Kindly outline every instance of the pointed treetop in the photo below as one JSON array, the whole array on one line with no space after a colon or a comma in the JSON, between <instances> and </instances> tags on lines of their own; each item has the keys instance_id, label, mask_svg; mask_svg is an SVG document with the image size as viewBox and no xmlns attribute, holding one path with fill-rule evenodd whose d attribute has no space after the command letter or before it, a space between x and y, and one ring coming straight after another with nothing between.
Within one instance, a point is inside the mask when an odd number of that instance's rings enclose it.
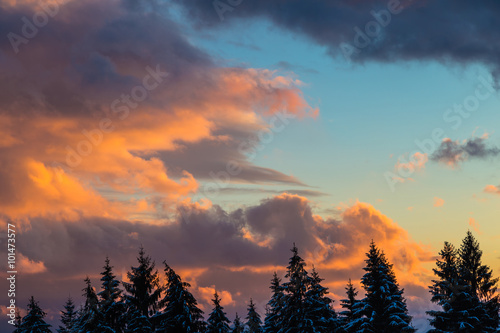
<instances>
[{"instance_id":1,"label":"pointed treetop","mask_svg":"<svg viewBox=\"0 0 500 333\"><path fill-rule=\"evenodd\" d=\"M238 314L239 313L236 313L235 318L233 322L233 327L231 332L234 333L243 333L244 331L244 326L242 322L241 323L241 319Z\"/></svg>"},{"instance_id":2,"label":"pointed treetop","mask_svg":"<svg viewBox=\"0 0 500 333\"><path fill-rule=\"evenodd\" d=\"M62 324L56 331L59 333L70 333L75 325L76 321L77 313L75 310L75 306L73 301L71 297L68 297L68 298L65 305L64 306L65 311L61 311L61 318L60 320Z\"/></svg>"},{"instance_id":3,"label":"pointed treetop","mask_svg":"<svg viewBox=\"0 0 500 333\"><path fill-rule=\"evenodd\" d=\"M27 308L28 312L26 316L22 320L20 327L18 328L19 332L24 332L51 333L50 329L51 325L47 324L43 319L47 314L40 308L39 304L35 300L33 296L30 297Z\"/></svg>"},{"instance_id":4,"label":"pointed treetop","mask_svg":"<svg viewBox=\"0 0 500 333\"><path fill-rule=\"evenodd\" d=\"M218 294L217 290L215 290L214 295L214 299L212 299L213 302L215 306L219 306L220 304L220 300L221 300Z\"/></svg>"},{"instance_id":5,"label":"pointed treetop","mask_svg":"<svg viewBox=\"0 0 500 333\"><path fill-rule=\"evenodd\" d=\"M262 321L259 314L258 313L255 308L255 305L252 298L250 298L250 300L248 308L248 314L246 318L247 320L246 325L248 328L247 332L250 333L261 333L262 331Z\"/></svg>"},{"instance_id":6,"label":"pointed treetop","mask_svg":"<svg viewBox=\"0 0 500 333\"><path fill-rule=\"evenodd\" d=\"M230 323L229 319L226 317L226 313L223 311L223 307L220 304L221 298L220 300L217 290L214 294L214 299L212 299L214 306L214 308L208 319L207 333L228 333L230 329L228 323Z\"/></svg>"}]
</instances>

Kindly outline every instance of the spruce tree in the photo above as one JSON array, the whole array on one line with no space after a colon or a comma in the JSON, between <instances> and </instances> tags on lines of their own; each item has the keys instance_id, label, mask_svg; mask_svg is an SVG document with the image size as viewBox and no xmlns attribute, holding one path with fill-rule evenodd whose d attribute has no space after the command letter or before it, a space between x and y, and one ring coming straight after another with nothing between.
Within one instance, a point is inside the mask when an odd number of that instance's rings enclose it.
<instances>
[{"instance_id":1,"label":"spruce tree","mask_svg":"<svg viewBox=\"0 0 500 333\"><path fill-rule=\"evenodd\" d=\"M367 257L365 270L366 272L361 281L366 293L365 298L356 303L354 314L359 318L354 320L349 324L345 326L347 330L355 329L360 333L365 332L388 333L415 332L415 329L411 325L411 318L408 313L406 302L403 296L403 290L399 288L392 266L386 258L383 252L378 249L372 240Z\"/></svg>"},{"instance_id":2,"label":"spruce tree","mask_svg":"<svg viewBox=\"0 0 500 333\"><path fill-rule=\"evenodd\" d=\"M248 314L246 318L246 325L247 329L246 332L249 333L261 333L263 332L262 325L262 321L260 316L258 312L256 311L255 306L252 299L250 299L250 302L248 308Z\"/></svg>"},{"instance_id":3,"label":"spruce tree","mask_svg":"<svg viewBox=\"0 0 500 333\"><path fill-rule=\"evenodd\" d=\"M27 314L22 320L20 327L17 329L19 333L49 333L53 332L50 329L51 325L47 324L44 320L46 313L43 311L35 300L33 296L32 296L29 301L27 308Z\"/></svg>"},{"instance_id":4,"label":"spruce tree","mask_svg":"<svg viewBox=\"0 0 500 333\"><path fill-rule=\"evenodd\" d=\"M99 309L103 316L103 325L111 328L117 333L122 333L122 317L125 311L125 305L122 301L122 291L119 287L120 283L116 278L112 271L113 266L110 266L110 262L108 257L106 257L105 262L104 270L101 274L102 290L98 293L99 299Z\"/></svg>"},{"instance_id":5,"label":"spruce tree","mask_svg":"<svg viewBox=\"0 0 500 333\"><path fill-rule=\"evenodd\" d=\"M492 270L486 265L482 265L482 252L479 248L479 244L470 231L468 231L458 251L459 264L459 274L463 283L470 288L471 296L478 298L481 303L481 308L477 314L481 322L480 329L484 332L496 332L499 325L499 299L496 293L497 289L498 278L493 278Z\"/></svg>"},{"instance_id":6,"label":"spruce tree","mask_svg":"<svg viewBox=\"0 0 500 333\"><path fill-rule=\"evenodd\" d=\"M75 310L75 306L73 301L71 297L69 297L64 306L64 310L62 311L61 312L61 319L62 326L60 326L57 330L58 333L72 333L73 328L75 324L77 317L77 313Z\"/></svg>"},{"instance_id":7,"label":"spruce tree","mask_svg":"<svg viewBox=\"0 0 500 333\"><path fill-rule=\"evenodd\" d=\"M270 288L272 290L272 294L271 298L267 304L266 315L264 323L264 329L266 333L277 333L282 326L282 309L284 305L284 295L283 288L281 285L281 280L278 276L276 272L274 273Z\"/></svg>"},{"instance_id":8,"label":"spruce tree","mask_svg":"<svg viewBox=\"0 0 500 333\"><path fill-rule=\"evenodd\" d=\"M96 293L94 288L91 283L90 278L87 276L85 280L86 285L84 289L82 289L85 300L85 305L81 311L79 316L75 323L74 328L74 332L79 333L97 332L104 333L115 333L112 329L104 324L104 318L98 307L99 301Z\"/></svg>"},{"instance_id":9,"label":"spruce tree","mask_svg":"<svg viewBox=\"0 0 500 333\"><path fill-rule=\"evenodd\" d=\"M229 319L226 316L226 314L223 310L223 308L220 304L220 300L221 301L217 292L215 292L213 301L214 307L207 321L208 323L207 329L206 333L229 333L230 329L228 324L230 323Z\"/></svg>"},{"instance_id":10,"label":"spruce tree","mask_svg":"<svg viewBox=\"0 0 500 333\"><path fill-rule=\"evenodd\" d=\"M154 333L153 325L151 323L149 318L142 314L142 312L136 309L130 309L127 315L127 325L124 333Z\"/></svg>"},{"instance_id":11,"label":"spruce tree","mask_svg":"<svg viewBox=\"0 0 500 333\"><path fill-rule=\"evenodd\" d=\"M151 261L151 258L145 254L143 247L141 246L140 248L137 267L131 267L131 271L127 272L127 276L130 282L122 282L125 289L128 294L125 297L127 306L130 311L139 310L142 315L149 319L149 318L155 314L158 309L158 302L161 296L163 290L159 284L159 280L158 273L155 269L155 263Z\"/></svg>"},{"instance_id":12,"label":"spruce tree","mask_svg":"<svg viewBox=\"0 0 500 333\"><path fill-rule=\"evenodd\" d=\"M344 310L339 313L341 318L341 322L344 327L353 322L356 317L354 314L354 309L355 311L357 301L356 297L358 293L352 283L350 278L346 287L346 294L347 298L340 300L341 306ZM346 332L353 332L352 330Z\"/></svg>"},{"instance_id":13,"label":"spruce tree","mask_svg":"<svg viewBox=\"0 0 500 333\"><path fill-rule=\"evenodd\" d=\"M231 332L232 333L243 333L244 331L244 326L242 322L241 321L240 316L239 318L238 314L237 312L235 318L233 322L233 326Z\"/></svg>"},{"instance_id":14,"label":"spruce tree","mask_svg":"<svg viewBox=\"0 0 500 333\"><path fill-rule=\"evenodd\" d=\"M429 322L434 328L429 331L435 333L446 332L450 332L457 329L462 325L459 323L466 321L464 318L460 318L460 313L456 312L453 302L457 297L459 279L457 261L457 252L451 243L445 242L444 247L439 254L441 258L436 260L436 266L438 267L433 269L434 274L439 278L433 281L433 285L429 287L432 295L431 301L441 306L443 310L441 311L438 310L428 311L427 314L432 317Z\"/></svg>"},{"instance_id":15,"label":"spruce tree","mask_svg":"<svg viewBox=\"0 0 500 333\"><path fill-rule=\"evenodd\" d=\"M310 280L307 272L305 268L306 265L304 261L298 254L298 250L294 243L292 250L293 255L290 259L285 277L289 279L289 281L283 284L284 297L283 300L283 306L281 310L282 320L278 332L281 333L300 333L305 331L308 324L305 320L305 307L304 303Z\"/></svg>"},{"instance_id":16,"label":"spruce tree","mask_svg":"<svg viewBox=\"0 0 500 333\"><path fill-rule=\"evenodd\" d=\"M22 316L21 316L19 308L16 308L15 313L15 317L14 326L16 329L11 333L19 333L21 332L20 328L22 323Z\"/></svg>"},{"instance_id":17,"label":"spruce tree","mask_svg":"<svg viewBox=\"0 0 500 333\"><path fill-rule=\"evenodd\" d=\"M305 296L305 320L309 328L309 331L315 333L325 333L335 331L340 326L338 320L337 316L332 306L333 301L327 296L329 289L321 285L322 280L313 266L308 289Z\"/></svg>"},{"instance_id":18,"label":"spruce tree","mask_svg":"<svg viewBox=\"0 0 500 333\"><path fill-rule=\"evenodd\" d=\"M156 320L160 322L157 332L170 332L189 333L200 332L204 329L203 312L198 308L196 299L188 290L190 284L182 281L181 277L165 262L165 273L168 280L165 297L160 301L160 306L165 307L164 311L156 316Z\"/></svg>"},{"instance_id":19,"label":"spruce tree","mask_svg":"<svg viewBox=\"0 0 500 333\"><path fill-rule=\"evenodd\" d=\"M431 316L430 323L433 328L429 332L434 333L457 332L482 332L479 328L481 324L480 320L477 314L480 309L479 299L472 294L469 286L466 285L460 277L458 263L457 252L451 244L445 242L443 250L439 253L441 258L436 261L437 268L433 269L434 273L438 278L432 281L434 285L430 286L430 291L432 295L431 301L441 306L442 310L432 311L426 312Z\"/></svg>"},{"instance_id":20,"label":"spruce tree","mask_svg":"<svg viewBox=\"0 0 500 333\"><path fill-rule=\"evenodd\" d=\"M430 311L426 312L432 317L429 323L434 327L430 332L438 333L445 332L496 332L498 328L498 297L496 293L496 287L497 279L493 279L491 270L488 266L482 265L481 260L482 253L479 249L479 244L469 231L458 251L446 241L443 250L439 253L441 258L436 261L436 267L433 273L438 277L430 288L433 302L441 306L441 310Z\"/></svg>"}]
</instances>

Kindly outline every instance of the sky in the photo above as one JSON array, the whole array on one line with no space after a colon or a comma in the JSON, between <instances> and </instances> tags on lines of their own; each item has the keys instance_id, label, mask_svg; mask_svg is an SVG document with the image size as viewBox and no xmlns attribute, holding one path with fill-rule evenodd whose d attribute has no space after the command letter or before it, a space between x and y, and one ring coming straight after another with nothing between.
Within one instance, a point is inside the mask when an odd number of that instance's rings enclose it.
<instances>
[{"instance_id":1,"label":"sky","mask_svg":"<svg viewBox=\"0 0 500 333\"><path fill-rule=\"evenodd\" d=\"M349 277L359 286L365 254L372 239L385 251L403 288L415 325L423 332L428 325L424 312L432 307L428 290L436 257L445 240L458 246L469 229L480 242L484 261L500 276L499 254L500 140L496 126L500 123L498 2L392 0L388 1L360 0L269 1L133 0L0 0L0 222L2 247L6 249L7 223L16 225L16 303L23 309L32 294L47 313L47 320L56 327L63 304L69 295L79 303L87 274L96 288L106 255L121 279L135 262L141 243L161 273L164 260L189 283L203 310L210 313L212 293L219 290L228 317L244 313L251 296L262 316L270 294L269 286L274 270L283 277L294 241L310 269L315 266L338 307ZM6 292L2 292L0 331L8 330ZM7 290L5 258L2 264L2 290Z\"/></svg>"}]
</instances>

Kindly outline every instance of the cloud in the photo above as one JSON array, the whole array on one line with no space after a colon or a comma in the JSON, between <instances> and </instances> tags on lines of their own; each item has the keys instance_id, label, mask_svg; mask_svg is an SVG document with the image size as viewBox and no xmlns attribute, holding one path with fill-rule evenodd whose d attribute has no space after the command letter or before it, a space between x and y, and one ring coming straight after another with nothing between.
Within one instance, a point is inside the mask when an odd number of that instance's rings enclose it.
<instances>
[{"instance_id":1,"label":"cloud","mask_svg":"<svg viewBox=\"0 0 500 333\"><path fill-rule=\"evenodd\" d=\"M44 264L43 261L37 261L31 260L25 256L23 254L19 253L17 259L17 265L18 269L21 274L33 274L42 273L46 271L47 269Z\"/></svg>"},{"instance_id":2,"label":"cloud","mask_svg":"<svg viewBox=\"0 0 500 333\"><path fill-rule=\"evenodd\" d=\"M254 68L220 67L207 53L190 42L179 25L168 18L166 5L153 1L138 4L124 0L105 2L91 0L77 1L59 2L58 12L28 43L19 45L19 53L15 52L8 38L0 40L0 65L3 70L0 76L0 166L0 208L3 214L18 220L42 216L77 221L81 216L152 219L174 212L176 203L187 200L203 189L203 182L212 179L210 175L226 170L228 160L242 168L240 172L231 178L231 182L240 183L306 185L294 176L256 165L252 161L263 145L292 121L317 116L318 110L308 104L301 90L303 83L292 74ZM42 9L43 1L8 2L1 1L0 34L22 33L23 17L31 17Z\"/></svg>"},{"instance_id":3,"label":"cloud","mask_svg":"<svg viewBox=\"0 0 500 333\"><path fill-rule=\"evenodd\" d=\"M436 207L441 207L443 206L445 202L444 199L436 197L434 197L434 202L433 206Z\"/></svg>"},{"instance_id":4,"label":"cloud","mask_svg":"<svg viewBox=\"0 0 500 333\"><path fill-rule=\"evenodd\" d=\"M427 246L415 242L401 226L369 204L357 202L347 207L337 219L327 219L315 214L308 199L297 195L281 193L258 204L229 211L207 201L205 206L190 200L202 190L204 184L228 169L228 161L237 162L243 171L231 177L233 183L260 184L278 184L289 187L306 185L294 176L253 164L254 157L270 138L286 128L287 121L317 116L318 110L310 105L301 90L303 83L292 74L253 68L222 67L207 53L190 42L181 26L167 18L168 5L157 2L74 0L60 3L59 13L26 44L19 45L18 55L7 38L0 40L0 133L0 204L2 224L9 219L19 227L18 245L20 265L27 274L19 274L19 299L27 300L33 293L55 321L68 293L80 303L84 277L88 274L97 288L104 256L109 255L118 276L124 276L135 262L139 245L143 244L157 262L166 261L193 283L194 293L208 306L200 294L220 285L227 294L228 308L233 310L253 296L260 305L269 298L268 284L273 268L282 273L290 254L291 244L294 240L309 263L314 263L335 293L341 294L346 277L360 278L367 245L373 239L386 251L409 295L425 300L428 277L421 265L434 259ZM43 1L0 1L0 34L21 33L23 17L33 17ZM335 5L316 3L303 5L320 15L322 5L330 12ZM277 12L274 2L257 2L255 10L271 5L270 18ZM295 190L297 194L320 194L311 190ZM297 11L288 11L294 23ZM302 20L296 29L304 29ZM327 22L342 22L329 18Z\"/></svg>"},{"instance_id":5,"label":"cloud","mask_svg":"<svg viewBox=\"0 0 500 333\"><path fill-rule=\"evenodd\" d=\"M203 180L208 183L213 183L220 184L219 188L224 189L232 183L261 184L284 184L304 186L305 184L295 177L283 173L273 169L257 166L251 163L245 153L248 152L252 157L256 155L259 139L250 135L246 138L237 138L241 134L233 133L226 133L222 136L230 138L226 140L205 140L195 143L185 143L176 150L164 151L157 154L158 158L171 169L174 174L181 174L182 170L188 170L196 179ZM205 191L202 186L201 191ZM236 171L231 172L232 168Z\"/></svg>"},{"instance_id":6,"label":"cloud","mask_svg":"<svg viewBox=\"0 0 500 333\"><path fill-rule=\"evenodd\" d=\"M18 250L36 266L42 262L46 269L37 273L19 275L19 286L26 286L36 284L36 288L19 287L21 300L33 294L53 313L57 313L68 293L76 296L77 303L81 301L79 295L85 275L90 275L95 287L99 287L99 273L104 262L104 257L108 255L117 275L123 277L136 260L138 246L143 243L147 252L158 263L164 260L188 281L192 284L192 290L206 310L211 308L207 295L211 296L214 288L222 291L229 313L244 312L245 303L251 296L263 308L269 297L268 285L274 270L283 276L293 241L298 245L302 257L306 259L309 270L313 263L332 292L343 297L345 282L350 277L356 281L362 276L365 254L372 239L386 252L389 259L394 263L398 278L408 296L418 297L418 302L428 301L427 285L431 274L423 267L435 259L428 247L415 242L401 226L368 203L355 202L344 209L338 219L327 219L315 214L308 199L297 195L281 194L262 201L257 205L227 211L216 205L204 207L188 203L178 208L183 212L174 219L152 223L100 217L81 216L78 221L56 220L42 217L32 218L29 227L18 235ZM161 264L158 268L163 275ZM74 262L80 263L76 268Z\"/></svg>"},{"instance_id":7,"label":"cloud","mask_svg":"<svg viewBox=\"0 0 500 333\"><path fill-rule=\"evenodd\" d=\"M291 189L285 190L272 190L264 188L254 188L232 187L228 187L220 190L221 192L227 194L254 194L252 193L261 194L265 194L278 195L283 193L294 194L305 197L314 197L329 196L329 194L320 191L312 190Z\"/></svg>"},{"instance_id":8,"label":"cloud","mask_svg":"<svg viewBox=\"0 0 500 333\"><path fill-rule=\"evenodd\" d=\"M486 193L497 194L499 194L500 196L500 186L491 185L487 185L484 189L483 191Z\"/></svg>"},{"instance_id":9,"label":"cloud","mask_svg":"<svg viewBox=\"0 0 500 333\"><path fill-rule=\"evenodd\" d=\"M9 314L10 314L11 309L7 309L7 306L5 305L0 305L0 315L1 315L5 318L9 318L5 321L10 320L10 317L5 317ZM16 310L13 311L19 310L20 312L21 317L25 316L26 315L26 311L16 306Z\"/></svg>"},{"instance_id":10,"label":"cloud","mask_svg":"<svg viewBox=\"0 0 500 333\"><path fill-rule=\"evenodd\" d=\"M489 136L486 135L481 137L475 137L461 142L457 141L453 141L449 138L445 138L431 156L431 160L444 164L452 168L456 168L463 162L475 159L486 159L496 157L500 155L500 150L497 146L489 145L486 141Z\"/></svg>"},{"instance_id":11,"label":"cloud","mask_svg":"<svg viewBox=\"0 0 500 333\"><path fill-rule=\"evenodd\" d=\"M500 29L493 24L500 11L500 6L493 0L484 2L481 8L466 0L452 1L413 1L409 0L393 1L333 1L323 0L305 3L294 1L284 3L261 0L242 3L223 14L222 21L212 3L201 0L177 0L186 10L186 15L197 23L199 28L226 28L231 25L237 26L244 19L267 19L277 26L298 34L304 35L319 45L325 46L330 54L335 57L354 52L349 58L354 61L369 61L386 62L420 60L461 63L474 63L481 62L492 67L493 71L498 71L498 56L500 46L496 42L500 37ZM351 49L346 51L345 45L350 45ZM468 24L456 24L465 20ZM388 9L393 5L392 14Z\"/></svg>"},{"instance_id":12,"label":"cloud","mask_svg":"<svg viewBox=\"0 0 500 333\"><path fill-rule=\"evenodd\" d=\"M400 157L397 162L394 169L398 172L411 173L415 171L419 171L425 168L425 165L428 161L428 155L425 153L417 152L410 157L408 162L404 162L405 158L404 156Z\"/></svg>"},{"instance_id":13,"label":"cloud","mask_svg":"<svg viewBox=\"0 0 500 333\"><path fill-rule=\"evenodd\" d=\"M473 218L471 217L469 220L469 225L473 228L476 233L481 234L483 233L480 230L480 226L478 222Z\"/></svg>"},{"instance_id":14,"label":"cloud","mask_svg":"<svg viewBox=\"0 0 500 333\"><path fill-rule=\"evenodd\" d=\"M228 41L228 45L229 44L242 48L247 49L254 51L261 51L261 48L253 44L248 44L243 42L237 41Z\"/></svg>"},{"instance_id":15,"label":"cloud","mask_svg":"<svg viewBox=\"0 0 500 333\"><path fill-rule=\"evenodd\" d=\"M226 306L235 305L235 300L234 302L231 293L225 290L221 290L216 288L216 286L210 286L208 287L202 287L198 288L198 292L199 292L202 299L206 304L213 304L212 301L214 297L215 292L217 291L221 300L220 304L225 307ZM211 308L207 309L203 310L205 311L210 311Z\"/></svg>"},{"instance_id":16,"label":"cloud","mask_svg":"<svg viewBox=\"0 0 500 333\"><path fill-rule=\"evenodd\" d=\"M302 71L307 73L316 74L320 74L317 70L299 65L290 63L291 62L284 61L280 61L274 65L277 66L275 67L282 69L292 71Z\"/></svg>"}]
</instances>

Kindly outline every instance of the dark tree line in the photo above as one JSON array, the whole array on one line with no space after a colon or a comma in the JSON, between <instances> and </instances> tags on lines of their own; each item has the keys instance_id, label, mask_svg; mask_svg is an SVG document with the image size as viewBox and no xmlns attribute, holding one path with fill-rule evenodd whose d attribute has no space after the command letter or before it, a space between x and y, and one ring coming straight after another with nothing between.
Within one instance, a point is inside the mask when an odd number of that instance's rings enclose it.
<instances>
[{"instance_id":1,"label":"dark tree line","mask_svg":"<svg viewBox=\"0 0 500 333\"><path fill-rule=\"evenodd\" d=\"M432 296L432 301L440 306L440 310L427 312L431 317L431 324L434 328L429 332L498 332L499 320L499 299L496 293L498 278L493 278L492 271L488 266L482 264L482 252L479 248L479 244L469 231L458 250L450 243L445 242L444 247L439 254L441 258L437 260L434 272L437 277L430 289Z\"/></svg>"},{"instance_id":2,"label":"dark tree line","mask_svg":"<svg viewBox=\"0 0 500 333\"><path fill-rule=\"evenodd\" d=\"M283 281L275 272L271 281L271 297L267 305L263 321L250 298L245 321L237 314L232 324L221 305L221 299L216 291L212 300L213 308L206 321L194 297L189 290L190 286L164 261L165 285L160 284L160 275L154 263L141 247L137 258L138 264L127 273L128 282L118 281L107 257L101 275L101 287L98 293L87 276L83 290L85 302L77 310L72 299L68 299L61 314L61 324L57 330L58 333L317 333L381 333L414 332L403 291L397 282L393 266L372 240L368 251L361 284L364 290L364 297L358 298L358 292L349 278L346 290L346 298L340 301L342 309L338 314L334 309L332 299L328 297L328 289L321 284L323 280L314 268L309 272L295 245ZM441 309L427 312L433 329L428 332L497 332L499 324L499 299L496 293L498 279L493 278L491 269L481 262L482 252L472 234L468 232L459 249L446 242L434 269L436 279L430 287L432 299ZM31 296L26 317L16 316L16 333L39 333L51 332L50 325L44 321L45 313Z\"/></svg>"}]
</instances>

